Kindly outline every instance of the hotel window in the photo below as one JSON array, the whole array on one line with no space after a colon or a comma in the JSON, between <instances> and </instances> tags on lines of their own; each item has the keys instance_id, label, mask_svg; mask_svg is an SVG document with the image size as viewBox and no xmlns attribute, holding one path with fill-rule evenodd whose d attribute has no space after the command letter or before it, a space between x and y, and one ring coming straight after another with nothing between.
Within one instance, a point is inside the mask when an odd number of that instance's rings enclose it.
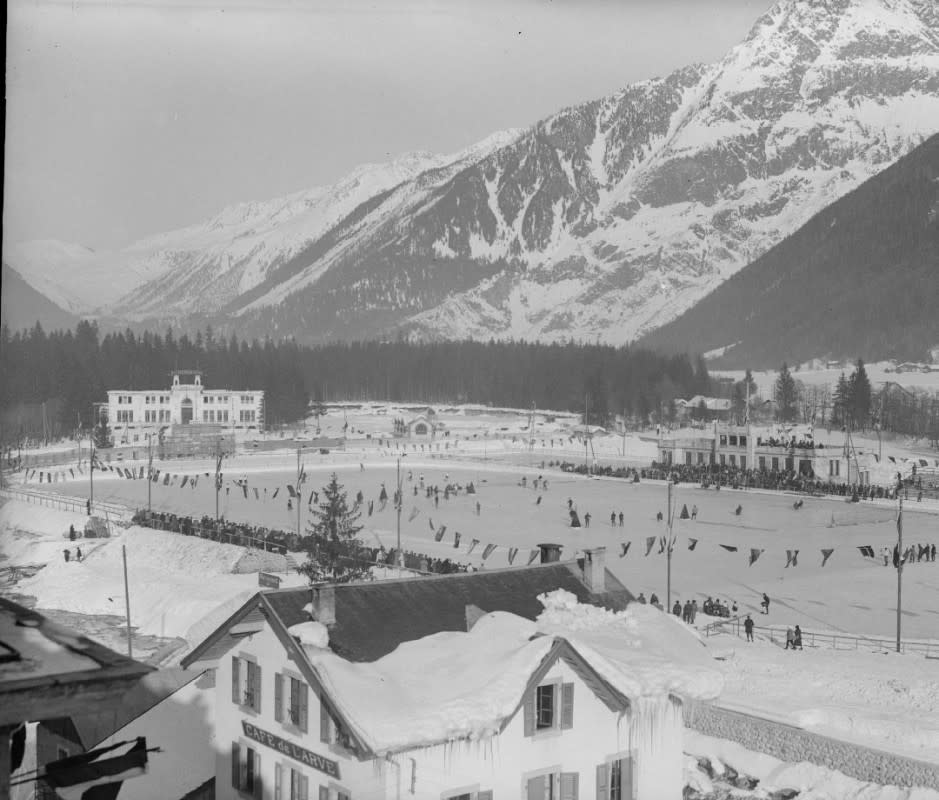
<instances>
[{"instance_id":1,"label":"hotel window","mask_svg":"<svg viewBox=\"0 0 939 800\"><path fill-rule=\"evenodd\" d=\"M774 471L778 471L779 467L779 461L778 457L772 457L772 470Z\"/></svg>"},{"instance_id":2,"label":"hotel window","mask_svg":"<svg viewBox=\"0 0 939 800\"><path fill-rule=\"evenodd\" d=\"M528 779L527 783L526 800L578 800L579 794L579 773L570 773L558 772L538 776Z\"/></svg>"},{"instance_id":3,"label":"hotel window","mask_svg":"<svg viewBox=\"0 0 939 800\"><path fill-rule=\"evenodd\" d=\"M741 447L745 447L747 444L747 437L743 435L739 437L739 443Z\"/></svg>"},{"instance_id":4,"label":"hotel window","mask_svg":"<svg viewBox=\"0 0 939 800\"><path fill-rule=\"evenodd\" d=\"M351 737L336 715L332 711L326 698L320 693L320 738L322 742L335 745L348 750L353 750Z\"/></svg>"},{"instance_id":5,"label":"hotel window","mask_svg":"<svg viewBox=\"0 0 939 800\"><path fill-rule=\"evenodd\" d=\"M279 722L287 722L295 726L304 732L308 732L308 688L305 682L289 675L276 672L274 677L275 703L275 720Z\"/></svg>"},{"instance_id":6,"label":"hotel window","mask_svg":"<svg viewBox=\"0 0 939 800\"><path fill-rule=\"evenodd\" d=\"M632 790L632 761L628 758L620 758L597 766L596 791L597 799L608 800L629 800L633 797Z\"/></svg>"},{"instance_id":7,"label":"hotel window","mask_svg":"<svg viewBox=\"0 0 939 800\"><path fill-rule=\"evenodd\" d=\"M744 470L747 468L747 457L742 455L740 457L740 468Z\"/></svg>"},{"instance_id":8,"label":"hotel window","mask_svg":"<svg viewBox=\"0 0 939 800\"><path fill-rule=\"evenodd\" d=\"M493 800L493 790L478 791L480 790L470 791L457 790L452 794L445 794L442 800Z\"/></svg>"},{"instance_id":9,"label":"hotel window","mask_svg":"<svg viewBox=\"0 0 939 800\"><path fill-rule=\"evenodd\" d=\"M729 462L731 466L735 466L736 464L736 458L735 454L730 454L729 457Z\"/></svg>"},{"instance_id":10,"label":"hotel window","mask_svg":"<svg viewBox=\"0 0 939 800\"><path fill-rule=\"evenodd\" d=\"M351 794L346 790L333 785L329 786L320 786L318 792L318 800L351 800Z\"/></svg>"},{"instance_id":11,"label":"hotel window","mask_svg":"<svg viewBox=\"0 0 939 800\"><path fill-rule=\"evenodd\" d=\"M724 466L726 463L726 459L725 454L720 454L719 457L719 461L721 466Z\"/></svg>"},{"instance_id":12,"label":"hotel window","mask_svg":"<svg viewBox=\"0 0 939 800\"><path fill-rule=\"evenodd\" d=\"M726 446L727 444L727 436L723 434L722 433L719 437L719 442L721 446Z\"/></svg>"},{"instance_id":13,"label":"hotel window","mask_svg":"<svg viewBox=\"0 0 939 800\"><path fill-rule=\"evenodd\" d=\"M246 659L233 656L232 661L232 702L240 706L252 709L258 713L261 709L261 667L256 663Z\"/></svg>"},{"instance_id":14,"label":"hotel window","mask_svg":"<svg viewBox=\"0 0 939 800\"><path fill-rule=\"evenodd\" d=\"M703 464L704 462L704 455L706 455L702 452L698 452L697 455L697 463L699 464Z\"/></svg>"},{"instance_id":15,"label":"hotel window","mask_svg":"<svg viewBox=\"0 0 939 800\"><path fill-rule=\"evenodd\" d=\"M524 735L529 736L548 730L569 729L573 724L573 705L574 683L553 682L537 686L526 699L524 712Z\"/></svg>"},{"instance_id":16,"label":"hotel window","mask_svg":"<svg viewBox=\"0 0 939 800\"><path fill-rule=\"evenodd\" d=\"M735 435L730 435L729 438L729 444L732 446L737 446L738 441L737 440L737 436Z\"/></svg>"},{"instance_id":17,"label":"hotel window","mask_svg":"<svg viewBox=\"0 0 939 800\"><path fill-rule=\"evenodd\" d=\"M758 457L759 463L759 469L761 470L765 470L766 468L766 459L763 455Z\"/></svg>"},{"instance_id":18,"label":"hotel window","mask_svg":"<svg viewBox=\"0 0 939 800\"><path fill-rule=\"evenodd\" d=\"M309 800L309 779L298 770L285 764L277 763L275 767L275 787L274 796L275 800Z\"/></svg>"},{"instance_id":19,"label":"hotel window","mask_svg":"<svg viewBox=\"0 0 939 800\"><path fill-rule=\"evenodd\" d=\"M263 797L261 778L260 755L252 747L233 742L231 756L232 778L232 784L238 791L247 796L259 799Z\"/></svg>"}]
</instances>

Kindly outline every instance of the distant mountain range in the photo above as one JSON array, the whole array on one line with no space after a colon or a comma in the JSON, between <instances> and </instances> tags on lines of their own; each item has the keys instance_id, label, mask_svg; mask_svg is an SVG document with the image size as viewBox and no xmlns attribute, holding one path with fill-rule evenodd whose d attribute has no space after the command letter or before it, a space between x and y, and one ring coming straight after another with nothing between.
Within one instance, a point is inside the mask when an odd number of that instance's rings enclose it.
<instances>
[{"instance_id":1,"label":"distant mountain range","mask_svg":"<svg viewBox=\"0 0 939 800\"><path fill-rule=\"evenodd\" d=\"M15 270L3 262L0 277L2 288L0 292L0 324L7 325L13 331L32 328L38 321L45 331L60 329L72 329L79 322L79 317L68 312L50 300L27 283Z\"/></svg>"},{"instance_id":2,"label":"distant mountain range","mask_svg":"<svg viewBox=\"0 0 939 800\"><path fill-rule=\"evenodd\" d=\"M939 134L814 217L807 224L723 284L681 316L643 338L639 344L668 352L715 352L714 366L729 368L778 368L783 361L801 362L820 355L837 358L864 356L869 359L926 359L939 340Z\"/></svg>"},{"instance_id":3,"label":"distant mountain range","mask_svg":"<svg viewBox=\"0 0 939 800\"><path fill-rule=\"evenodd\" d=\"M624 344L672 320L811 219L815 214L925 141L939 126L939 17L933 0L784 0L757 21L748 37L715 66L692 66L628 87L613 96L571 107L525 130L502 133L451 157L412 155L386 165L360 168L338 184L273 201L234 206L204 224L146 239L114 254L78 252L68 268L44 254L50 243L24 245L6 257L39 292L57 284L64 307L117 324L214 328L244 336L293 336L303 342L407 336L425 339L510 337L546 341L580 339Z\"/></svg>"}]
</instances>

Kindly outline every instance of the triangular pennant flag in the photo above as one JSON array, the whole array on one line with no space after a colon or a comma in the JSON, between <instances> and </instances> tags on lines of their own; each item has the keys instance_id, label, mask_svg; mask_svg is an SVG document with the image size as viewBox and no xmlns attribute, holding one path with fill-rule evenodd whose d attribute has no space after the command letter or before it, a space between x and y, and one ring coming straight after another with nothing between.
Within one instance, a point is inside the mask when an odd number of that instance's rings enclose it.
<instances>
[{"instance_id":1,"label":"triangular pennant flag","mask_svg":"<svg viewBox=\"0 0 939 800\"><path fill-rule=\"evenodd\" d=\"M758 559L759 557L764 551L763 549L751 548L750 553L750 557L748 566L752 566Z\"/></svg>"},{"instance_id":2,"label":"triangular pennant flag","mask_svg":"<svg viewBox=\"0 0 939 800\"><path fill-rule=\"evenodd\" d=\"M279 492L280 487L277 487L274 491L272 495L272 499L276 499L277 496Z\"/></svg>"},{"instance_id":3,"label":"triangular pennant flag","mask_svg":"<svg viewBox=\"0 0 939 800\"><path fill-rule=\"evenodd\" d=\"M695 548L699 540L693 538L689 538L689 542L688 547L689 551L693 551Z\"/></svg>"},{"instance_id":4,"label":"triangular pennant flag","mask_svg":"<svg viewBox=\"0 0 939 800\"><path fill-rule=\"evenodd\" d=\"M40 484L43 483L43 479L44 473L41 471L40 470L39 477L39 482Z\"/></svg>"},{"instance_id":5,"label":"triangular pennant flag","mask_svg":"<svg viewBox=\"0 0 939 800\"><path fill-rule=\"evenodd\" d=\"M657 554L661 554L665 552L666 546L666 541L665 537L659 537L659 549Z\"/></svg>"},{"instance_id":6,"label":"triangular pennant flag","mask_svg":"<svg viewBox=\"0 0 939 800\"><path fill-rule=\"evenodd\" d=\"M787 560L786 567L793 566L797 566L797 557L800 550L787 550Z\"/></svg>"},{"instance_id":7,"label":"triangular pennant flag","mask_svg":"<svg viewBox=\"0 0 939 800\"><path fill-rule=\"evenodd\" d=\"M823 568L834 551L832 547L827 549L820 549L823 557L821 565Z\"/></svg>"},{"instance_id":8,"label":"triangular pennant flag","mask_svg":"<svg viewBox=\"0 0 939 800\"><path fill-rule=\"evenodd\" d=\"M457 531L455 531L454 534L454 548L459 548L461 538L461 534Z\"/></svg>"},{"instance_id":9,"label":"triangular pennant flag","mask_svg":"<svg viewBox=\"0 0 939 800\"><path fill-rule=\"evenodd\" d=\"M480 540L474 538L473 540L472 538L471 544L466 554L467 555L471 554L475 548L480 542Z\"/></svg>"},{"instance_id":10,"label":"triangular pennant flag","mask_svg":"<svg viewBox=\"0 0 939 800\"><path fill-rule=\"evenodd\" d=\"M260 496L259 493L259 489L256 487L252 487L255 499L255 500L259 500ZM312 496L311 499L312 501Z\"/></svg>"},{"instance_id":11,"label":"triangular pennant flag","mask_svg":"<svg viewBox=\"0 0 939 800\"><path fill-rule=\"evenodd\" d=\"M90 790L94 787L117 783L144 774L147 766L147 750L145 737L138 737L135 741L120 743L48 763L41 778L64 800L78 800L82 798L91 798L97 794Z\"/></svg>"},{"instance_id":12,"label":"triangular pennant flag","mask_svg":"<svg viewBox=\"0 0 939 800\"><path fill-rule=\"evenodd\" d=\"M428 518L428 521L431 532L432 531L436 530L435 529L432 519L433 518Z\"/></svg>"},{"instance_id":13,"label":"triangular pennant flag","mask_svg":"<svg viewBox=\"0 0 939 800\"><path fill-rule=\"evenodd\" d=\"M409 515L408 521L411 522L418 516L420 512L418 508L415 505Z\"/></svg>"},{"instance_id":14,"label":"triangular pennant flag","mask_svg":"<svg viewBox=\"0 0 939 800\"><path fill-rule=\"evenodd\" d=\"M164 477L164 481L163 482L164 486L169 485L171 477L170 473L166 473Z\"/></svg>"},{"instance_id":15,"label":"triangular pennant flag","mask_svg":"<svg viewBox=\"0 0 939 800\"><path fill-rule=\"evenodd\" d=\"M199 478L198 474L191 478L191 484L196 487Z\"/></svg>"},{"instance_id":16,"label":"triangular pennant flag","mask_svg":"<svg viewBox=\"0 0 939 800\"><path fill-rule=\"evenodd\" d=\"M860 546L858 548L862 556L872 558L874 557L874 551L872 546Z\"/></svg>"},{"instance_id":17,"label":"triangular pennant flag","mask_svg":"<svg viewBox=\"0 0 939 800\"><path fill-rule=\"evenodd\" d=\"M83 475L84 474L82 469L81 464L78 464L76 468L77 468L78 472Z\"/></svg>"},{"instance_id":18,"label":"triangular pennant flag","mask_svg":"<svg viewBox=\"0 0 939 800\"><path fill-rule=\"evenodd\" d=\"M440 542L445 534L446 530L446 526L442 525L436 532L434 535L434 539L436 542Z\"/></svg>"},{"instance_id":19,"label":"triangular pennant flag","mask_svg":"<svg viewBox=\"0 0 939 800\"><path fill-rule=\"evenodd\" d=\"M720 546L729 552L735 552L739 551L737 546L733 546L721 544Z\"/></svg>"},{"instance_id":20,"label":"triangular pennant flag","mask_svg":"<svg viewBox=\"0 0 939 800\"><path fill-rule=\"evenodd\" d=\"M494 544L487 544L484 549L482 555L482 559L486 560L496 548L498 546Z\"/></svg>"},{"instance_id":21,"label":"triangular pennant flag","mask_svg":"<svg viewBox=\"0 0 939 800\"><path fill-rule=\"evenodd\" d=\"M531 565L540 555L540 549L533 549L530 554L527 565Z\"/></svg>"},{"instance_id":22,"label":"triangular pennant flag","mask_svg":"<svg viewBox=\"0 0 939 800\"><path fill-rule=\"evenodd\" d=\"M691 518L686 504L683 504L682 510L679 516L680 519L685 520Z\"/></svg>"},{"instance_id":23,"label":"triangular pennant flag","mask_svg":"<svg viewBox=\"0 0 939 800\"><path fill-rule=\"evenodd\" d=\"M296 490L293 485L288 484L287 489L289 493L291 498L295 498L298 496Z\"/></svg>"},{"instance_id":24,"label":"triangular pennant flag","mask_svg":"<svg viewBox=\"0 0 939 800\"><path fill-rule=\"evenodd\" d=\"M181 485L180 489L186 486L189 479L189 475L184 475L182 479Z\"/></svg>"},{"instance_id":25,"label":"triangular pennant flag","mask_svg":"<svg viewBox=\"0 0 939 800\"><path fill-rule=\"evenodd\" d=\"M621 543L621 549L620 558L624 557L626 556L631 545L631 541Z\"/></svg>"},{"instance_id":26,"label":"triangular pennant flag","mask_svg":"<svg viewBox=\"0 0 939 800\"><path fill-rule=\"evenodd\" d=\"M508 564L512 565L516 556L518 552L518 547L513 547L509 548L508 555Z\"/></svg>"},{"instance_id":27,"label":"triangular pennant flag","mask_svg":"<svg viewBox=\"0 0 939 800\"><path fill-rule=\"evenodd\" d=\"M71 476L74 480L75 474L74 469L70 468L69 469L70 474L71 472Z\"/></svg>"},{"instance_id":28,"label":"triangular pennant flag","mask_svg":"<svg viewBox=\"0 0 939 800\"><path fill-rule=\"evenodd\" d=\"M311 490L311 492L308 499L308 506L312 505L314 500L315 490ZM258 492L257 488L254 488L255 495L257 500L257 492Z\"/></svg>"},{"instance_id":29,"label":"triangular pennant flag","mask_svg":"<svg viewBox=\"0 0 939 800\"><path fill-rule=\"evenodd\" d=\"M654 545L656 540L656 536L646 537L646 548L645 556L649 555Z\"/></svg>"}]
</instances>

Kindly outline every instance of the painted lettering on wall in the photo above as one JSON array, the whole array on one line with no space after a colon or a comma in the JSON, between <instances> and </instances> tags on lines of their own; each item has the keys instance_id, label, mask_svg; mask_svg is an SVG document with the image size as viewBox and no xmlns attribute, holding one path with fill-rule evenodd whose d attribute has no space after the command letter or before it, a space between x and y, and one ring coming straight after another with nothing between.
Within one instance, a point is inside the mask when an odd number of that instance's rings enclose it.
<instances>
[{"instance_id":1,"label":"painted lettering on wall","mask_svg":"<svg viewBox=\"0 0 939 800\"><path fill-rule=\"evenodd\" d=\"M271 733L257 727L242 719L243 733L249 738L297 761L337 779L341 777L338 763L303 748Z\"/></svg>"}]
</instances>

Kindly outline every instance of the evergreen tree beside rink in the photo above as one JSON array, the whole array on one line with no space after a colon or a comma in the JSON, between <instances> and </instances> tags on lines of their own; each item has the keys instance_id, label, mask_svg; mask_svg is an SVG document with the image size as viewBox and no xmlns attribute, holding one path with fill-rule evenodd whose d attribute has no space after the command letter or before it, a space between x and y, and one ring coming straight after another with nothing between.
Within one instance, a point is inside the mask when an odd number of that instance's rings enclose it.
<instances>
[{"instance_id":1,"label":"evergreen tree beside rink","mask_svg":"<svg viewBox=\"0 0 939 800\"><path fill-rule=\"evenodd\" d=\"M357 504L349 506L347 494L338 480L337 474L333 472L329 483L321 489L322 500L312 513L313 519L307 528L306 545L311 559L300 567L299 571L308 577L311 584L323 582L342 583L367 577L370 565L363 552L362 542L356 537L363 528L358 522L361 515Z\"/></svg>"}]
</instances>

